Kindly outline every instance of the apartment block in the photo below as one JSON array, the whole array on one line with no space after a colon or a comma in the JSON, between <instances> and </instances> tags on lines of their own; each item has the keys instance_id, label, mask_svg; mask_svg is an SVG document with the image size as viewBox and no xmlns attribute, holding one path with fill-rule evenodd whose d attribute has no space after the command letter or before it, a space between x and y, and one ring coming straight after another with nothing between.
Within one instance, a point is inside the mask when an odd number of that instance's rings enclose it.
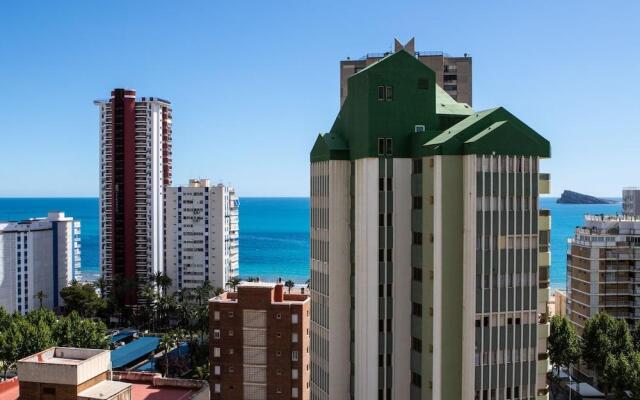
<instances>
[{"instance_id":1,"label":"apartment block","mask_svg":"<svg viewBox=\"0 0 640 400\"><path fill-rule=\"evenodd\" d=\"M629 187L623 189L623 200L622 204L623 208L623 214L631 216L640 216L640 188L633 188Z\"/></svg>"},{"instance_id":2,"label":"apartment block","mask_svg":"<svg viewBox=\"0 0 640 400\"><path fill-rule=\"evenodd\" d=\"M64 304L59 294L60 289L67 286L74 280L80 280L81 249L80 244L80 222L59 212L49 212L47 218L37 218L16 222L0 222L0 306L11 313L16 311L23 314L40 306L39 301L34 297L38 292L43 292L42 306L49 309L56 309Z\"/></svg>"},{"instance_id":3,"label":"apartment block","mask_svg":"<svg viewBox=\"0 0 640 400\"><path fill-rule=\"evenodd\" d=\"M435 51L415 51L415 39L413 38L403 46L396 38L394 42L394 52L404 50L415 56L418 60L435 72L436 84L442 88L456 101L472 105L472 57L466 53L461 57L451 56L443 52ZM340 92L341 106L348 95L348 78L392 53L392 51L380 53L368 53L359 59L347 59L340 62Z\"/></svg>"},{"instance_id":4,"label":"apartment block","mask_svg":"<svg viewBox=\"0 0 640 400\"><path fill-rule=\"evenodd\" d=\"M237 292L228 292L209 300L210 387L212 400L270 399L310 399L310 300L304 289L284 290L283 283L243 283L237 288Z\"/></svg>"},{"instance_id":5,"label":"apartment block","mask_svg":"<svg viewBox=\"0 0 640 400\"><path fill-rule=\"evenodd\" d=\"M640 318L640 272L636 271L636 265L640 265L640 217L625 215L585 215L583 226L576 228L574 236L569 241L569 248L567 256L567 314L579 333L583 330L586 320L600 312L605 312L614 317L624 319L633 327Z\"/></svg>"},{"instance_id":6,"label":"apartment block","mask_svg":"<svg viewBox=\"0 0 640 400\"><path fill-rule=\"evenodd\" d=\"M165 228L166 236L165 264L168 276L174 281L171 290L195 289L202 286L208 280L214 288L224 288L229 278L237 276L239 269L239 200L233 187L221 184L211 185L208 179L191 179L187 186L171 187L167 189L165 208L166 224Z\"/></svg>"},{"instance_id":7,"label":"apartment block","mask_svg":"<svg viewBox=\"0 0 640 400\"><path fill-rule=\"evenodd\" d=\"M149 277L156 273L164 273L164 239L163 232L164 212L163 203L166 187L171 185L172 160L172 111L169 101L153 97L137 99L135 90L123 89L113 89L110 100L100 100L93 102L99 107L100 157L100 261L102 274L106 279L111 291L113 282L126 282L140 289L149 281ZM134 290L127 294L124 302L131 305L138 303L138 293Z\"/></svg>"},{"instance_id":8,"label":"apartment block","mask_svg":"<svg viewBox=\"0 0 640 400\"><path fill-rule=\"evenodd\" d=\"M546 399L548 316L550 254L549 250L550 212L539 209L538 195L549 192L549 174L539 173L539 160L550 156L549 142L502 107L475 112L468 104L457 102L438 85L438 73L420 61L409 44L352 75L347 82L348 94L330 131L318 136L311 152L311 397L315 400L370 399Z\"/></svg>"}]
</instances>

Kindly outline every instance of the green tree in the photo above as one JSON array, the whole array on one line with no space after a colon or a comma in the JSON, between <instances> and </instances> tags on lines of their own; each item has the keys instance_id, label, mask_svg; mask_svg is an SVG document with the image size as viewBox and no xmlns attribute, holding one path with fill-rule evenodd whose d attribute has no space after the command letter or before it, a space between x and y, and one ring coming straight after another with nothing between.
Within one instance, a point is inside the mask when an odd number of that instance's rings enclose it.
<instances>
[{"instance_id":1,"label":"green tree","mask_svg":"<svg viewBox=\"0 0 640 400\"><path fill-rule=\"evenodd\" d=\"M612 372L618 368L615 361L617 357L623 356L628 356L632 349L632 340L625 320L617 320L605 313L599 313L586 322L583 334L582 359L586 362L587 366L595 372L598 382L606 397L611 390L616 388L617 381Z\"/></svg>"},{"instance_id":2,"label":"green tree","mask_svg":"<svg viewBox=\"0 0 640 400\"><path fill-rule=\"evenodd\" d=\"M548 339L548 348L550 360L559 373L560 367L567 367L578 362L580 357L581 350L580 343L580 339L573 326L566 317L555 315L551 318L550 329L550 335Z\"/></svg>"},{"instance_id":3,"label":"green tree","mask_svg":"<svg viewBox=\"0 0 640 400\"><path fill-rule=\"evenodd\" d=\"M169 374L169 353L172 349L178 345L178 336L176 332L169 332L162 335L159 346L164 352L164 359L165 365L164 372L163 376L167 377Z\"/></svg>"},{"instance_id":4,"label":"green tree","mask_svg":"<svg viewBox=\"0 0 640 400\"><path fill-rule=\"evenodd\" d=\"M172 285L172 281L170 277L164 273L157 272L154 276L154 280L162 295L162 296L166 296L167 294L167 289Z\"/></svg>"},{"instance_id":5,"label":"green tree","mask_svg":"<svg viewBox=\"0 0 640 400\"><path fill-rule=\"evenodd\" d=\"M285 283L285 285L288 289L288 293L290 293L292 288L295 287L295 282L291 280L287 280Z\"/></svg>"},{"instance_id":6,"label":"green tree","mask_svg":"<svg viewBox=\"0 0 640 400\"><path fill-rule=\"evenodd\" d=\"M635 351L630 354L626 356L622 356L621 359L624 358L626 365L626 371L621 371L624 375L626 379L626 388L631 391L633 400L640 400L640 352Z\"/></svg>"},{"instance_id":7,"label":"green tree","mask_svg":"<svg viewBox=\"0 0 640 400\"><path fill-rule=\"evenodd\" d=\"M223 292L224 294L224 289L222 288L215 288L213 294L214 292L214 296L220 296Z\"/></svg>"},{"instance_id":8,"label":"green tree","mask_svg":"<svg viewBox=\"0 0 640 400\"><path fill-rule=\"evenodd\" d=\"M103 322L82 318L74 311L65 317L61 317L56 323L53 328L53 338L58 346L86 348L101 349L107 348L108 343L107 336L106 327Z\"/></svg>"},{"instance_id":9,"label":"green tree","mask_svg":"<svg viewBox=\"0 0 640 400\"><path fill-rule=\"evenodd\" d=\"M60 291L60 295L64 301L67 312L72 312L74 311L84 317L94 317L99 312L103 310L106 306L106 302L96 293L95 286L90 283L84 283L84 284L74 281L71 285L61 289Z\"/></svg>"},{"instance_id":10,"label":"green tree","mask_svg":"<svg viewBox=\"0 0 640 400\"><path fill-rule=\"evenodd\" d=\"M34 299L38 300L39 304L39 308L43 309L43 300L48 296L43 292L45 291L40 290L34 295Z\"/></svg>"},{"instance_id":11,"label":"green tree","mask_svg":"<svg viewBox=\"0 0 640 400\"><path fill-rule=\"evenodd\" d=\"M232 277L227 281L226 286L227 286L235 292L237 287L240 283L241 282L239 278L235 277Z\"/></svg>"},{"instance_id":12,"label":"green tree","mask_svg":"<svg viewBox=\"0 0 640 400\"><path fill-rule=\"evenodd\" d=\"M18 359L37 353L55 345L52 335L51 328L52 324L48 324L44 319L32 323L28 318L17 318L16 321L17 329L22 340L19 342L18 351L19 356Z\"/></svg>"},{"instance_id":13,"label":"green tree","mask_svg":"<svg viewBox=\"0 0 640 400\"><path fill-rule=\"evenodd\" d=\"M9 320L7 323L2 325L2 330L0 333L0 367L2 370L4 379L6 379L8 370L15 367L17 362L21 357L20 348L22 341L21 332L16 321Z\"/></svg>"}]
</instances>

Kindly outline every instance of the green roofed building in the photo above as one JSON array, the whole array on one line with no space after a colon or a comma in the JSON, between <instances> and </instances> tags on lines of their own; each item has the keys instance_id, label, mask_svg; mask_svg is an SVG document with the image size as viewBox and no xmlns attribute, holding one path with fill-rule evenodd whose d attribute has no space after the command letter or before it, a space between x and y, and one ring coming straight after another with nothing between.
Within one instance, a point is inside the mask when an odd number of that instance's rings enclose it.
<instances>
[{"instance_id":1,"label":"green roofed building","mask_svg":"<svg viewBox=\"0 0 640 400\"><path fill-rule=\"evenodd\" d=\"M539 159L550 157L550 142L502 107L476 112L469 105L457 102L436 84L435 73L408 52L400 49L348 78L348 94L329 133L319 135L311 152L311 281L312 305L311 342L311 400L373 399L465 399L547 399L547 303L549 292L549 213L539 209L538 195L549 191L549 175L539 173Z\"/></svg>"}]
</instances>

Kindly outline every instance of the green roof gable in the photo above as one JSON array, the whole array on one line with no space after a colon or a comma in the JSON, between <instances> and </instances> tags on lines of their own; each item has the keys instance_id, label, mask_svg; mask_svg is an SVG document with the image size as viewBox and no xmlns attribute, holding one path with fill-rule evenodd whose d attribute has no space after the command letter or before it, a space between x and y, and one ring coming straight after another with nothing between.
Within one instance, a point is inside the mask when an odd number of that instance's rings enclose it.
<instances>
[{"instance_id":1,"label":"green roof gable","mask_svg":"<svg viewBox=\"0 0 640 400\"><path fill-rule=\"evenodd\" d=\"M356 73L348 79L348 94L329 133L318 136L310 155L312 162L332 159L349 160L378 156L378 138L389 138L393 139L393 156L406 158L437 154L523 154L548 157L550 153L549 142L501 107L476 113L469 105L457 102L436 84L436 74L412 55L403 50L388 56ZM391 98L378 99L379 87L392 92ZM424 126L424 130L418 133L417 126Z\"/></svg>"},{"instance_id":2,"label":"green roof gable","mask_svg":"<svg viewBox=\"0 0 640 400\"><path fill-rule=\"evenodd\" d=\"M503 108L501 107L472 114L457 124L446 130L436 137L427 142L424 146L427 150L427 154L434 155L475 154L512 155L526 155L544 157L550 157L550 143L540 135Z\"/></svg>"}]
</instances>

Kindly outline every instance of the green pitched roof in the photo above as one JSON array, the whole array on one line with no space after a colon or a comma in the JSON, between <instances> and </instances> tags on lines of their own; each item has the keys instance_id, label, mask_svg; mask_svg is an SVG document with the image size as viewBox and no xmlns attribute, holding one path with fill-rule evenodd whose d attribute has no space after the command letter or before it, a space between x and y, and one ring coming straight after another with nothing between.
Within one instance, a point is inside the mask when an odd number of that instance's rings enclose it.
<instances>
[{"instance_id":1,"label":"green pitched roof","mask_svg":"<svg viewBox=\"0 0 640 400\"><path fill-rule=\"evenodd\" d=\"M378 138L391 138L393 142L393 156L407 158L440 154L444 155L463 154L497 154L550 156L550 143L503 108L498 108L476 112L467 104L457 102L436 84L436 74L412 55L403 50L390 55L354 74L348 80L348 94L329 133L318 136L310 154L311 162L334 159L351 160L368 157L378 157ZM392 88L392 98L378 99L378 88ZM415 132L418 125L425 126L424 132Z\"/></svg>"},{"instance_id":2,"label":"green pitched roof","mask_svg":"<svg viewBox=\"0 0 640 400\"><path fill-rule=\"evenodd\" d=\"M436 93L436 113L440 115L469 115L473 114L473 110L468 104L464 103L459 103L455 100L438 85L435 85Z\"/></svg>"},{"instance_id":3,"label":"green pitched roof","mask_svg":"<svg viewBox=\"0 0 640 400\"><path fill-rule=\"evenodd\" d=\"M476 154L529 155L543 157L550 157L550 146L549 142L502 107L501 107L472 114L428 142L424 146L427 150L427 154L435 155Z\"/></svg>"}]
</instances>

